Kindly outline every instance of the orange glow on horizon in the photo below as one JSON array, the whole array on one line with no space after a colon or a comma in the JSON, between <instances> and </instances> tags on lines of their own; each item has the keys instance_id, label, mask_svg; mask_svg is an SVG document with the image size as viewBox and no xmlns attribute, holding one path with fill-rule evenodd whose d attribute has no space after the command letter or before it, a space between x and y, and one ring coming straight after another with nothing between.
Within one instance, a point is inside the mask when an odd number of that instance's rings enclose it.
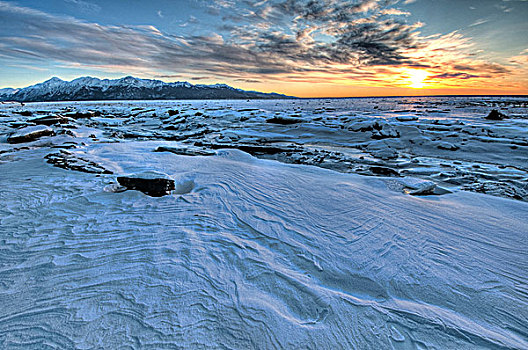
<instances>
[{"instance_id":1,"label":"orange glow on horizon","mask_svg":"<svg viewBox=\"0 0 528 350\"><path fill-rule=\"evenodd\" d=\"M430 73L424 70L416 69L407 69L406 73L408 76L407 78L409 87L415 89L421 89L425 87L425 83L424 82L430 74Z\"/></svg>"},{"instance_id":2,"label":"orange glow on horizon","mask_svg":"<svg viewBox=\"0 0 528 350\"><path fill-rule=\"evenodd\" d=\"M336 82L313 82L308 84L303 82L263 82L259 84L238 84L238 87L250 90L256 90L266 92L277 92L282 94L304 98L333 98L391 96L423 96L446 95L528 95L528 89L522 88L507 90L497 86L481 87L462 87L454 88L432 82L425 81L423 88L412 88L408 80L401 75L394 75L392 87L387 84L368 85L363 82L355 84L344 84Z\"/></svg>"},{"instance_id":3,"label":"orange glow on horizon","mask_svg":"<svg viewBox=\"0 0 528 350\"><path fill-rule=\"evenodd\" d=\"M422 96L445 95L528 95L528 83L524 69L498 74L493 74L485 70L469 70L471 74L454 72L445 66L431 67L426 69L411 67L372 67L368 70L350 69L340 66L333 66L333 74L322 72L312 72L301 75L297 74L279 75L253 83L231 82L236 86L245 89L279 93L303 98L360 97L389 96Z\"/></svg>"}]
</instances>

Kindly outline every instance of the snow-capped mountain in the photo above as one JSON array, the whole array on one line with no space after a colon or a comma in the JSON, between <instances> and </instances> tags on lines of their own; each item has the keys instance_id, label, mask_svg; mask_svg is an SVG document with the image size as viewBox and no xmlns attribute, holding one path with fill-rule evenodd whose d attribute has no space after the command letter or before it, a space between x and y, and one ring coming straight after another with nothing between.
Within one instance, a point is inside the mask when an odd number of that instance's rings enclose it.
<instances>
[{"instance_id":1,"label":"snow-capped mountain","mask_svg":"<svg viewBox=\"0 0 528 350\"><path fill-rule=\"evenodd\" d=\"M18 90L19 89L7 88L3 88L1 89L0 90L0 96L2 96L7 95L5 96L11 95L17 92Z\"/></svg>"},{"instance_id":2,"label":"snow-capped mountain","mask_svg":"<svg viewBox=\"0 0 528 350\"><path fill-rule=\"evenodd\" d=\"M288 96L272 93L264 93L237 89L224 84L205 85L201 84L194 85L187 82L177 82L167 83L159 80L143 79L128 76L120 79L101 79L90 77L81 77L71 81L67 81L54 77L44 82L20 89L0 89L0 101L17 101L22 102L55 101L110 100L153 100L158 99L162 100L175 99L275 99L288 98Z\"/></svg>"}]
</instances>

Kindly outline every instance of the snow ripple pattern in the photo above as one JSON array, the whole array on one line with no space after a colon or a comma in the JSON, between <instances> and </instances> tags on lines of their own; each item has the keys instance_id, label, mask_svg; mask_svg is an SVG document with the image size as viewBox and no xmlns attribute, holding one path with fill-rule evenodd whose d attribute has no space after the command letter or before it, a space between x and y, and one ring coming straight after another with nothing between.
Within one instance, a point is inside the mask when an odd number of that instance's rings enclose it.
<instances>
[{"instance_id":1,"label":"snow ripple pattern","mask_svg":"<svg viewBox=\"0 0 528 350\"><path fill-rule=\"evenodd\" d=\"M136 191L113 193L103 191L110 178L55 168L45 163L38 150L16 161L0 164L0 228L0 347L5 349L190 348L264 349L285 348L328 349L348 348L367 349L499 348L516 349L528 348L528 294L527 203L465 192L436 197L413 197L389 190L384 180L337 173L313 167L288 165L257 159L239 151L220 151L214 157L190 157L150 152L155 148L147 143L90 145L90 152L119 166L124 173L142 170L163 171L174 178L195 182L191 193L153 198ZM140 169L147 158L150 169Z\"/></svg>"}]
</instances>

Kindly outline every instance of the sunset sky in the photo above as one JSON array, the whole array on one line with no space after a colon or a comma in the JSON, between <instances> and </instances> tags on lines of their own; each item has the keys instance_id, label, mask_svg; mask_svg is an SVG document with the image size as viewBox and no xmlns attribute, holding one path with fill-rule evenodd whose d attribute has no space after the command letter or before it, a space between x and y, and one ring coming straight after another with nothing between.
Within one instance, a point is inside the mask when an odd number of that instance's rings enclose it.
<instances>
[{"instance_id":1,"label":"sunset sky","mask_svg":"<svg viewBox=\"0 0 528 350\"><path fill-rule=\"evenodd\" d=\"M68 80L87 75L102 78L117 78L127 75L166 81L188 81L192 83L225 83L239 88L269 92L273 91L301 97L322 97L457 94L528 94L528 0L366 0L346 1L324 0L319 1L293 0L149 0L22 0L0 2L0 87L22 87L43 81L55 76Z\"/></svg>"}]
</instances>

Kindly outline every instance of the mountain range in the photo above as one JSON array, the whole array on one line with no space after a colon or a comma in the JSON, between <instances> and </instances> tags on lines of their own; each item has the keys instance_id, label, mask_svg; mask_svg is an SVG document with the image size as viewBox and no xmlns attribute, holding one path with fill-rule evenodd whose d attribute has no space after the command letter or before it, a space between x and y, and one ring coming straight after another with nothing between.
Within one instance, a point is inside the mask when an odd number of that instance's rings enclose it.
<instances>
[{"instance_id":1,"label":"mountain range","mask_svg":"<svg viewBox=\"0 0 528 350\"><path fill-rule=\"evenodd\" d=\"M168 83L158 80L144 79L129 76L119 79L101 79L90 77L81 77L68 82L55 77L41 83L19 89L5 88L0 90L0 101L36 102L53 101L79 101L102 100L161 100L184 99L283 99L292 97L275 93L266 93L242 90L223 84L206 85L200 84L193 85L187 82L176 82Z\"/></svg>"}]
</instances>

